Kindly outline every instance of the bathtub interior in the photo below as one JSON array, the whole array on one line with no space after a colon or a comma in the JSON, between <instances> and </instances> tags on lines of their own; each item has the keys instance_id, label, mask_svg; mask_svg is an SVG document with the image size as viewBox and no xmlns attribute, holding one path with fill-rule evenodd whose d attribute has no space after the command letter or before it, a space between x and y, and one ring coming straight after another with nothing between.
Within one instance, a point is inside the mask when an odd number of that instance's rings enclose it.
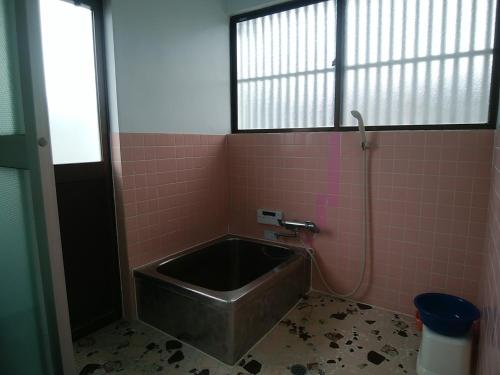
<instances>
[{"instance_id":1,"label":"bathtub interior","mask_svg":"<svg viewBox=\"0 0 500 375\"><path fill-rule=\"evenodd\" d=\"M157 272L166 276L200 287L216 291L230 291L238 289L248 284L289 260L294 255L293 251L284 247L261 243L239 238L227 238L200 249L165 262L158 266Z\"/></svg>"}]
</instances>

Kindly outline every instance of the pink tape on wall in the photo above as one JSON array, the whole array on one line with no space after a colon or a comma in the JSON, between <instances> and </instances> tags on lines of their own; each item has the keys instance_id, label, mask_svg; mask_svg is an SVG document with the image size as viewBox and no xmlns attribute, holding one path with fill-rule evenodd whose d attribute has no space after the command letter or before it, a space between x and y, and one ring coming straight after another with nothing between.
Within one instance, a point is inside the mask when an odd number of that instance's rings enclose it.
<instances>
[{"instance_id":1,"label":"pink tape on wall","mask_svg":"<svg viewBox=\"0 0 500 375\"><path fill-rule=\"evenodd\" d=\"M327 223L327 215L328 207L336 207L340 185L340 169L341 147L341 133L333 133L329 135L328 148L328 167L327 171L328 175L327 186L327 191L319 193L316 197L315 219L320 229L326 227ZM313 236L305 236L305 244L312 247L313 243Z\"/></svg>"}]
</instances>

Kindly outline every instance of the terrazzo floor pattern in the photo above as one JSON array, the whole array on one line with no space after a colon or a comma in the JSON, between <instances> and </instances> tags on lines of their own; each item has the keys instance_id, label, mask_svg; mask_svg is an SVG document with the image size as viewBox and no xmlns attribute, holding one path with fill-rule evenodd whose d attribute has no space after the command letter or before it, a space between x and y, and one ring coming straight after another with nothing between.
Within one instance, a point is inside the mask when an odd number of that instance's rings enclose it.
<instances>
[{"instance_id":1,"label":"terrazzo floor pattern","mask_svg":"<svg viewBox=\"0 0 500 375\"><path fill-rule=\"evenodd\" d=\"M273 375L290 374L294 375L363 374L372 375L385 374L416 374L415 366L420 338L412 319L367 305L334 298L317 293L310 293L261 341L235 366L228 366L187 345L165 334L139 322L119 322L77 341L74 346L79 375L124 374L130 375L143 374L232 375L268 374Z\"/></svg>"}]
</instances>

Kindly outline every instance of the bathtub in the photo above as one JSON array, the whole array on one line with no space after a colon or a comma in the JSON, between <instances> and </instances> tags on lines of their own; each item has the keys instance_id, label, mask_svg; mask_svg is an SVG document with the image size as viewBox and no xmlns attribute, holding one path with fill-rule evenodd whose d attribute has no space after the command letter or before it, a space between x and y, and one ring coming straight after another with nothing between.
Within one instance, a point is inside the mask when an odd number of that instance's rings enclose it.
<instances>
[{"instance_id":1,"label":"bathtub","mask_svg":"<svg viewBox=\"0 0 500 375\"><path fill-rule=\"evenodd\" d=\"M134 270L136 287L138 316L140 320L177 338L232 366L288 312L310 288L310 260L304 249L278 245L273 243L230 235L192 248L162 260Z\"/></svg>"}]
</instances>

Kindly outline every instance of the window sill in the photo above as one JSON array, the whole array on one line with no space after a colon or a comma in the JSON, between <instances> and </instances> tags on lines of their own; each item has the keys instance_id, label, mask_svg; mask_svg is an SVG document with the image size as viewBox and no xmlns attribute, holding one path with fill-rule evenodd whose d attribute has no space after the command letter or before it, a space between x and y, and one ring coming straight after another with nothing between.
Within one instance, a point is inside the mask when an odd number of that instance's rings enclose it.
<instances>
[{"instance_id":1,"label":"window sill","mask_svg":"<svg viewBox=\"0 0 500 375\"><path fill-rule=\"evenodd\" d=\"M378 126L366 126L366 131L390 131L441 130L474 130L495 129L495 125L491 124L440 124L438 125L400 125ZM265 129L237 130L233 129L231 134L258 133L278 133L301 132L341 132L358 131L358 126L344 126L342 127L330 127L308 128L298 128L276 129Z\"/></svg>"}]
</instances>

